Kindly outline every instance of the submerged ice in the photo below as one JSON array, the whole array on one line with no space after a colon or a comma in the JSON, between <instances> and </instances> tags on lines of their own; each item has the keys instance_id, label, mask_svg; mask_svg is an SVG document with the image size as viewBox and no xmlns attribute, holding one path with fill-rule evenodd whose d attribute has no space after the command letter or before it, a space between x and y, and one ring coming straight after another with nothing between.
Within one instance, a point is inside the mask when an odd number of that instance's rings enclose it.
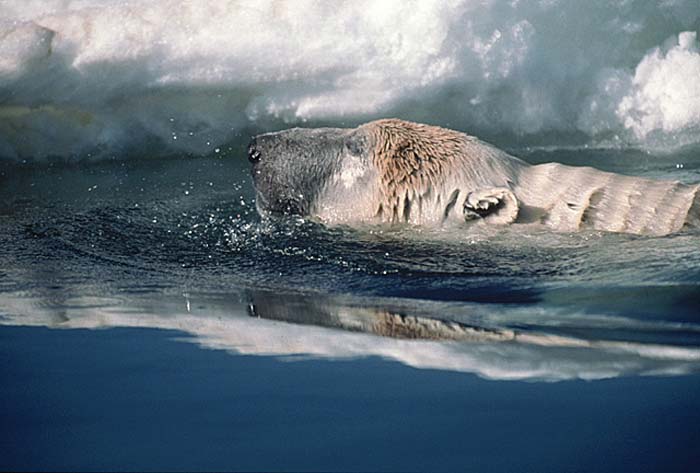
<instances>
[{"instance_id":1,"label":"submerged ice","mask_svg":"<svg viewBox=\"0 0 700 473\"><path fill-rule=\"evenodd\" d=\"M207 153L251 127L278 127L310 121L353 122L391 115L449 126L490 136L577 136L578 141L652 147L673 147L700 141L700 56L697 34L700 16L696 0L585 2L554 0L534 2L495 0L320 2L143 0L139 1L57 0L38 1L10 0L0 3L0 156L7 158L85 157L140 151Z\"/></svg>"}]
</instances>

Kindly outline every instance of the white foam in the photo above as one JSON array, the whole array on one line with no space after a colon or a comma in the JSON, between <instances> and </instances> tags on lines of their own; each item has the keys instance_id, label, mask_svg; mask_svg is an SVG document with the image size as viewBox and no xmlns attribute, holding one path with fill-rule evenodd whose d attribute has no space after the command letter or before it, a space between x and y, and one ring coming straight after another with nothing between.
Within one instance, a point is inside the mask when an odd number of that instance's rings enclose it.
<instances>
[{"instance_id":1,"label":"white foam","mask_svg":"<svg viewBox=\"0 0 700 473\"><path fill-rule=\"evenodd\" d=\"M696 0L653 2L588 2L489 0L414 1L228 1L146 0L134 1L8 0L0 3L0 156L13 158L117 154L153 143L163 152L207 153L250 126L274 127L314 120L334 122L398 115L478 132L532 135L583 132L593 141L612 136L632 145L675 144L680 133L686 142L700 141L700 97L697 80L700 62L695 33L690 30L700 18Z\"/></svg>"}]
</instances>

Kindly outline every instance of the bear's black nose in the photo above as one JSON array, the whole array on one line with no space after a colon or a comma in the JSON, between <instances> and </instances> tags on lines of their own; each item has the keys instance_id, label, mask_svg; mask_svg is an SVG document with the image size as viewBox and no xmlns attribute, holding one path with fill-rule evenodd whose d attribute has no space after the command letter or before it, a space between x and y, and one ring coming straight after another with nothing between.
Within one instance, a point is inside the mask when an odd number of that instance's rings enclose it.
<instances>
[{"instance_id":1,"label":"bear's black nose","mask_svg":"<svg viewBox=\"0 0 700 473\"><path fill-rule=\"evenodd\" d=\"M261 153L256 147L257 143L257 139L253 138L248 146L247 152L248 160L253 164L254 164L260 161Z\"/></svg>"}]
</instances>

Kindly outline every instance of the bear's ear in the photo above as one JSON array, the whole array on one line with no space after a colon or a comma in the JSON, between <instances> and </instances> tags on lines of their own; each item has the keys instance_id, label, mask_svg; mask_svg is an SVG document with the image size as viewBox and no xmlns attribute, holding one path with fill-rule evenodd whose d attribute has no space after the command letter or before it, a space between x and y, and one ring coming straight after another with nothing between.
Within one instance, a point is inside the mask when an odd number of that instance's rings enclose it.
<instances>
[{"instance_id":1,"label":"bear's ear","mask_svg":"<svg viewBox=\"0 0 700 473\"><path fill-rule=\"evenodd\" d=\"M345 140L345 147L350 154L354 156L359 156L366 155L368 150L368 145L366 137L358 133L354 133L347 136Z\"/></svg>"}]
</instances>

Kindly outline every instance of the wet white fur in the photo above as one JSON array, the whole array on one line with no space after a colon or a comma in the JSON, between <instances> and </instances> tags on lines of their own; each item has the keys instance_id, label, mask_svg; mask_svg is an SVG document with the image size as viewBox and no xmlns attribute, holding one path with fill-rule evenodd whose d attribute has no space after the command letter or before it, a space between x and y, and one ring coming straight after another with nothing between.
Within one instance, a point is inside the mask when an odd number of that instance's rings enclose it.
<instances>
[{"instance_id":1,"label":"wet white fur","mask_svg":"<svg viewBox=\"0 0 700 473\"><path fill-rule=\"evenodd\" d=\"M695 219L700 201L699 185L685 185L674 181L654 180L605 172L589 167L575 167L554 163L531 165L475 138L465 135L468 145L466 156L455 156L448 172L424 192L408 190L400 198L397 207L403 209L407 200L411 210L409 217L391 220L377 213L382 191L378 172L374 167L349 154L345 157L340 171L317 199L314 215L326 223L356 224L361 223L401 222L427 226L513 223L543 225L556 231L571 232L582 230L595 230L654 235L663 235L676 232ZM510 191L517 201L517 210L509 200L500 211L476 221L465 221L464 205L470 193L502 189Z\"/></svg>"}]
</instances>

